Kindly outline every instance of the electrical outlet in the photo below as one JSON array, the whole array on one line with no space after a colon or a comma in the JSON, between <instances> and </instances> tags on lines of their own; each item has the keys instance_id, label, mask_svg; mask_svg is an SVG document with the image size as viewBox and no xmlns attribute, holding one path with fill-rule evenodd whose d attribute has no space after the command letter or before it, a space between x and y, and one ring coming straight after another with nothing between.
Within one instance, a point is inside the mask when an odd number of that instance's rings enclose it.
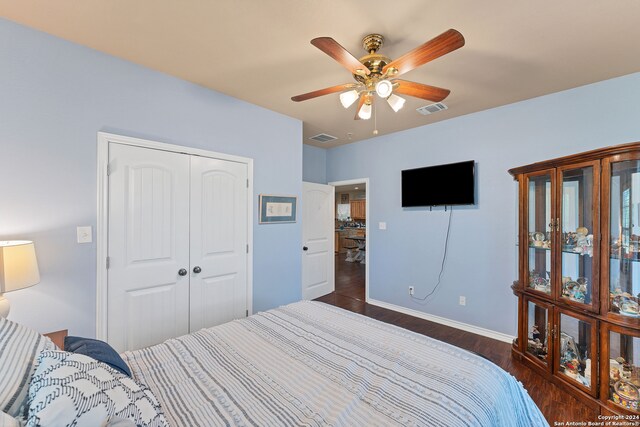
<instances>
[{"instance_id":1,"label":"electrical outlet","mask_svg":"<svg viewBox=\"0 0 640 427\"><path fill-rule=\"evenodd\" d=\"M415 287L411 286L409 288L409 295L414 295L414 288Z\"/></svg>"},{"instance_id":2,"label":"electrical outlet","mask_svg":"<svg viewBox=\"0 0 640 427\"><path fill-rule=\"evenodd\" d=\"M91 243L92 241L92 227L90 226L78 226L77 229L77 242L80 243Z\"/></svg>"},{"instance_id":3,"label":"electrical outlet","mask_svg":"<svg viewBox=\"0 0 640 427\"><path fill-rule=\"evenodd\" d=\"M459 305L464 306L466 306L466 297L464 296L460 296L459 299Z\"/></svg>"}]
</instances>

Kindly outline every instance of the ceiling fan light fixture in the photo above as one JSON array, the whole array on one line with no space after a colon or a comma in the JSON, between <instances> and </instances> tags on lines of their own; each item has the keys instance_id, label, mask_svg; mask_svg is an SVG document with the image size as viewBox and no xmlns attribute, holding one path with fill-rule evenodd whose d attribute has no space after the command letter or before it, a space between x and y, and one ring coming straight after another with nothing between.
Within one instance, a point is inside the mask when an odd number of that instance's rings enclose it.
<instances>
[{"instance_id":1,"label":"ceiling fan light fixture","mask_svg":"<svg viewBox=\"0 0 640 427\"><path fill-rule=\"evenodd\" d=\"M359 95L357 91L356 90L352 90L350 91L341 93L340 96L340 101L343 106L345 109L349 107L358 99Z\"/></svg>"},{"instance_id":2,"label":"ceiling fan light fixture","mask_svg":"<svg viewBox=\"0 0 640 427\"><path fill-rule=\"evenodd\" d=\"M359 118L363 120L367 120L370 119L372 112L372 108L371 104L364 103L366 104L363 104L358 114Z\"/></svg>"},{"instance_id":3,"label":"ceiling fan light fixture","mask_svg":"<svg viewBox=\"0 0 640 427\"><path fill-rule=\"evenodd\" d=\"M380 97L385 98L389 97L392 93L393 88L393 84L388 80L381 80L377 82L375 86L376 92Z\"/></svg>"},{"instance_id":4,"label":"ceiling fan light fixture","mask_svg":"<svg viewBox=\"0 0 640 427\"><path fill-rule=\"evenodd\" d=\"M396 112L403 108L404 104L406 100L403 98L394 94L392 94L387 98L387 102L392 109Z\"/></svg>"}]
</instances>

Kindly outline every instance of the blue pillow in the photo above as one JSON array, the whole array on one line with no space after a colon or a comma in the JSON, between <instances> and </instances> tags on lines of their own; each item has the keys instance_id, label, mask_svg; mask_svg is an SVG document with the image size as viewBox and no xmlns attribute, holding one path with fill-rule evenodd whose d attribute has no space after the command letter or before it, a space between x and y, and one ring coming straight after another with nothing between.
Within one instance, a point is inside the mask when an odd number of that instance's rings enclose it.
<instances>
[{"instance_id":1,"label":"blue pillow","mask_svg":"<svg viewBox=\"0 0 640 427\"><path fill-rule=\"evenodd\" d=\"M64 351L82 354L104 363L130 377L131 377L131 372L128 366L116 351L110 345L103 341L87 338L71 336L66 336L64 340Z\"/></svg>"}]
</instances>

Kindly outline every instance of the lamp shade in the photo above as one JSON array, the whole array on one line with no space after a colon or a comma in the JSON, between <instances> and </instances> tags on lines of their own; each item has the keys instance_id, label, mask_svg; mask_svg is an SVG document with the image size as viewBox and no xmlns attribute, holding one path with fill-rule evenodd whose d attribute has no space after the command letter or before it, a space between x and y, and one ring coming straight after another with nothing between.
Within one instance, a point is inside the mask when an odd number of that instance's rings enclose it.
<instances>
[{"instance_id":1,"label":"lamp shade","mask_svg":"<svg viewBox=\"0 0 640 427\"><path fill-rule=\"evenodd\" d=\"M365 120L366 120L370 119L372 111L372 107L371 104L364 103L366 104L363 104L358 114L359 118Z\"/></svg>"},{"instance_id":2,"label":"lamp shade","mask_svg":"<svg viewBox=\"0 0 640 427\"><path fill-rule=\"evenodd\" d=\"M40 279L34 244L30 241L0 241L0 294L25 288L39 283Z\"/></svg>"},{"instance_id":3,"label":"lamp shade","mask_svg":"<svg viewBox=\"0 0 640 427\"><path fill-rule=\"evenodd\" d=\"M344 108L348 108L350 106L359 98L359 94L356 90L352 90L350 91L341 93L339 99L340 97L340 101Z\"/></svg>"},{"instance_id":4,"label":"lamp shade","mask_svg":"<svg viewBox=\"0 0 640 427\"><path fill-rule=\"evenodd\" d=\"M387 99L388 104L389 104L394 111L397 112L402 108L405 102L405 99L394 94L391 94Z\"/></svg>"},{"instance_id":5,"label":"lamp shade","mask_svg":"<svg viewBox=\"0 0 640 427\"><path fill-rule=\"evenodd\" d=\"M375 88L376 92L380 97L385 98L385 99L391 95L393 88L393 87L392 83L388 80L380 80L380 81L376 83Z\"/></svg>"}]
</instances>

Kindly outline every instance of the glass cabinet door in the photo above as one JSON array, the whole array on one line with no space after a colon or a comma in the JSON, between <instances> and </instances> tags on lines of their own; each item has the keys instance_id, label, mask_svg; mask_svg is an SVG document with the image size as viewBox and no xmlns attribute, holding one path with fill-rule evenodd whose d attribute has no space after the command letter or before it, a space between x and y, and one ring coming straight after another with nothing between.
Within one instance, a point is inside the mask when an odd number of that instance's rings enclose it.
<instances>
[{"instance_id":1,"label":"glass cabinet door","mask_svg":"<svg viewBox=\"0 0 640 427\"><path fill-rule=\"evenodd\" d=\"M552 265L552 241L555 223L553 218L555 213L553 209L553 170L542 174L532 175L527 176L527 215L525 219L528 232L528 254L527 259L528 267L527 289L551 295L551 280L553 276Z\"/></svg>"},{"instance_id":2,"label":"glass cabinet door","mask_svg":"<svg viewBox=\"0 0 640 427\"><path fill-rule=\"evenodd\" d=\"M557 329L560 333L557 337L555 358L556 362L556 370L561 377L592 395L596 395L597 374L597 354L594 349L597 341L596 327L593 319L558 309L557 314Z\"/></svg>"},{"instance_id":3,"label":"glass cabinet door","mask_svg":"<svg viewBox=\"0 0 640 427\"><path fill-rule=\"evenodd\" d=\"M634 413L640 412L639 402L640 398L640 340L638 336L626 334L628 329L607 325L603 330L604 348L608 347L608 358L606 351L602 354L601 361L607 369L609 376L608 381L603 378L601 386L601 395L603 399L607 399L611 406L624 409Z\"/></svg>"},{"instance_id":4,"label":"glass cabinet door","mask_svg":"<svg viewBox=\"0 0 640 427\"><path fill-rule=\"evenodd\" d=\"M611 163L609 170L609 200L610 206L608 230L609 236L609 281L608 312L613 313L627 319L637 319L640 315L638 300L640 291L640 160L628 160Z\"/></svg>"},{"instance_id":5,"label":"glass cabinet door","mask_svg":"<svg viewBox=\"0 0 640 427\"><path fill-rule=\"evenodd\" d=\"M531 301L527 299L525 302L525 312L527 329L526 334L526 354L532 359L548 367L548 360L551 330L551 321L550 317L549 306L543 303Z\"/></svg>"},{"instance_id":6,"label":"glass cabinet door","mask_svg":"<svg viewBox=\"0 0 640 427\"><path fill-rule=\"evenodd\" d=\"M594 252L594 239L597 239L598 217L597 203L598 199L597 188L594 184L599 177L598 163L594 162L577 168L560 169L560 214L561 232L560 237L561 277L558 296L562 301L572 304L595 306L594 301L594 291L598 284L598 254Z\"/></svg>"}]
</instances>

